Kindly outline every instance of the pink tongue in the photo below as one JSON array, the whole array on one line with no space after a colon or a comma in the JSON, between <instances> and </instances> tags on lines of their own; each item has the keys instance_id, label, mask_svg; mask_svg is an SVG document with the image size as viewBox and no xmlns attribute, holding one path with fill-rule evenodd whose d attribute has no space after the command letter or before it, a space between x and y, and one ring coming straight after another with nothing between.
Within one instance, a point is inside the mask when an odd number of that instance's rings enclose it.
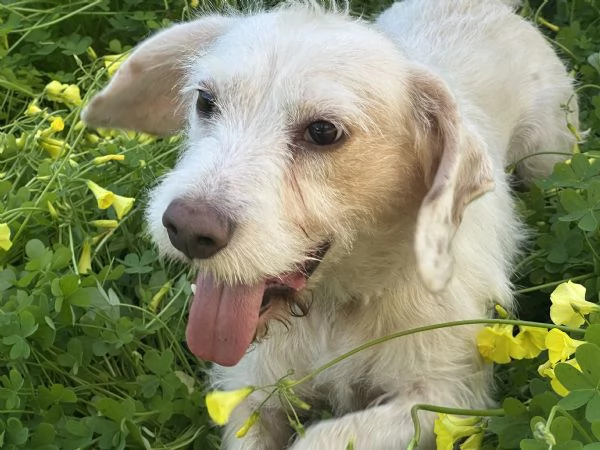
<instances>
[{"instance_id":1,"label":"pink tongue","mask_svg":"<svg viewBox=\"0 0 600 450\"><path fill-rule=\"evenodd\" d=\"M210 275L199 274L196 281L196 289L190 310L186 334L187 344L191 351L198 357L204 360L212 361L224 366L234 366L242 358L253 340L258 324L260 310L266 283L262 281L254 285L246 285L226 286L216 283Z\"/></svg>"}]
</instances>

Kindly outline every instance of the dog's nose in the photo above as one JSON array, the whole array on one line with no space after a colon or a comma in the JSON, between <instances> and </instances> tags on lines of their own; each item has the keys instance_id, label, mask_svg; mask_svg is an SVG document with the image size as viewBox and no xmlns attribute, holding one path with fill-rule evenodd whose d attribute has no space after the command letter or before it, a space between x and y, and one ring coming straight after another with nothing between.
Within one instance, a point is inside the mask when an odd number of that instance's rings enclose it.
<instances>
[{"instance_id":1,"label":"dog's nose","mask_svg":"<svg viewBox=\"0 0 600 450\"><path fill-rule=\"evenodd\" d=\"M162 218L163 225L166 229L172 245L191 259L208 259L229 244L233 229L233 223L214 208L201 201L178 199L171 202L165 211Z\"/></svg>"}]
</instances>

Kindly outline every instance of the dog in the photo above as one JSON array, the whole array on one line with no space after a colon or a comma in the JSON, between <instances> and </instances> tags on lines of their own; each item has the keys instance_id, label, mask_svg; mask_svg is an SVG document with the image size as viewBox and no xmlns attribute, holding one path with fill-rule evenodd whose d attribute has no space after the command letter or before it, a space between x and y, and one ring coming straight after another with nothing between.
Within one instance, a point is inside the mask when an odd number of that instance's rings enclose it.
<instances>
[{"instance_id":1,"label":"dog","mask_svg":"<svg viewBox=\"0 0 600 450\"><path fill-rule=\"evenodd\" d=\"M147 226L162 255L191 263L199 269L186 332L189 349L200 358L212 362L211 385L224 390L271 385L291 371L295 380L366 341L400 331L442 322L491 317L495 302L510 310L513 304L511 271L526 232L515 211L506 165L515 163L523 180L549 173L559 157L535 153L569 151L575 140L566 123L577 125L577 108L572 82L558 56L537 29L514 12L513 2L497 0L405 0L390 7L372 23L350 15L347 7L322 7L311 1L286 3L266 12L209 14L163 30L137 46L109 83L88 105L81 116L89 125L136 130L161 135L183 132L186 138L177 164L149 194ZM461 326L413 334L358 352L296 388L295 393L310 405L328 407L334 417L308 425L302 437L294 433L280 400L258 389L236 408L224 431L223 448L262 450L344 450L351 441L356 449L385 450L405 448L413 436L412 405L422 403L464 408L485 408L494 403L491 367L480 358L474 342L479 326ZM434 448L432 413L421 416L421 448ZM234 434L260 405L260 418L243 439Z\"/></svg>"}]
</instances>

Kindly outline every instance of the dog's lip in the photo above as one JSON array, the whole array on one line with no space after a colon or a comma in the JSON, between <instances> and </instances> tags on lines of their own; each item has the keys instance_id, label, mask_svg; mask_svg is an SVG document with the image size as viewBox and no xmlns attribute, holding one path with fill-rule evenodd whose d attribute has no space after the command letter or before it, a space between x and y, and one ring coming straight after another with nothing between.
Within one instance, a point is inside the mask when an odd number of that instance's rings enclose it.
<instances>
[{"instance_id":1,"label":"dog's lip","mask_svg":"<svg viewBox=\"0 0 600 450\"><path fill-rule=\"evenodd\" d=\"M265 282L265 293L263 296L263 301L260 313L263 314L269 307L269 299L274 298L278 293L285 294L295 293L301 291L308 280L313 274L328 251L331 246L331 241L327 240L322 242L313 250L309 252L303 264L294 272L288 272L277 276L267 278Z\"/></svg>"}]
</instances>

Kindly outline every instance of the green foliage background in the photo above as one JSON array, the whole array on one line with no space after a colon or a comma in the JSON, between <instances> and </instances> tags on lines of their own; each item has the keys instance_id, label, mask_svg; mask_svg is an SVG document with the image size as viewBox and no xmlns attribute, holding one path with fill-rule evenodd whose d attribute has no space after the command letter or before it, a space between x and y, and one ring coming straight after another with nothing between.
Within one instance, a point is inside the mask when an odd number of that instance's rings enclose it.
<instances>
[{"instance_id":1,"label":"green foliage background","mask_svg":"<svg viewBox=\"0 0 600 450\"><path fill-rule=\"evenodd\" d=\"M0 223L8 223L14 244L8 251L0 250L0 448L18 449L216 448L219 442L204 410L203 366L187 350L183 342L190 275L183 267L161 263L144 231L142 216L145 191L171 166L177 150L177 139L159 141L131 133L86 130L78 124L79 109L49 99L44 87L52 80L79 85L85 101L108 80L102 56L122 53L155 30L192 16L190 2L183 0L0 0ZM594 0L530 1L521 13L542 24L541 18L560 28L541 26L577 79L583 130L590 130L586 141L568 163L558 165L553 175L519 196L524 217L537 234L516 270L515 282L521 289L521 317L547 322L550 290L563 279L576 279L587 287L587 299L598 303L600 283L600 12ZM536 370L538 364L523 360L498 370L498 380L508 416L491 422L488 448L549 448L534 432L533 418L547 418L558 399ZM90 179L118 194L137 198L136 207L113 229L98 229L91 221L116 218L113 209L100 210L85 184ZM600 427L575 408L572 422L582 423L583 433L559 422L557 449L583 448L586 433L600 441ZM64 156L54 159L42 149L39 135L53 117L63 117L66 127L54 136L68 143ZM389 3L376 0L358 0L351 2L355 13L375 14ZM85 243L92 243L92 270L87 274L77 268ZM125 154L125 161L96 165L93 158L111 154ZM32 101L36 102L44 113L25 114ZM250 0L233 5L245 9Z\"/></svg>"}]
</instances>

